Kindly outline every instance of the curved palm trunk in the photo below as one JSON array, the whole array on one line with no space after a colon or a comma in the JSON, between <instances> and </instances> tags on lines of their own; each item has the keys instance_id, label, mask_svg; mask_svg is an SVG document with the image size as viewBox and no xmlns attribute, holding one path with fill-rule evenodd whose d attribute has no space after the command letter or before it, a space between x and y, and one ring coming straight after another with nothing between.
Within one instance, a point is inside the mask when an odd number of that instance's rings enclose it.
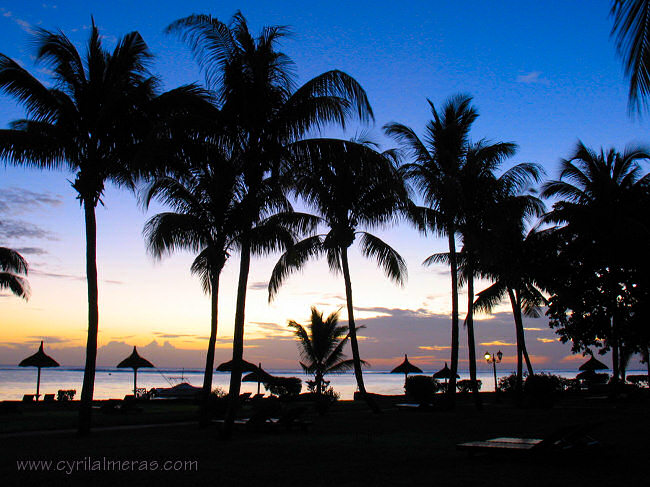
<instances>
[{"instance_id":1,"label":"curved palm trunk","mask_svg":"<svg viewBox=\"0 0 650 487\"><path fill-rule=\"evenodd\" d=\"M232 367L229 390L229 405L224 424L223 436L227 438L231 437L234 420L239 406L239 396L241 388L244 332L245 307L247 284L250 267L250 242L246 240L242 242L237 298L234 326L233 349Z\"/></svg>"},{"instance_id":2,"label":"curved palm trunk","mask_svg":"<svg viewBox=\"0 0 650 487\"><path fill-rule=\"evenodd\" d=\"M352 294L352 290L347 253L347 248L342 248L341 253L342 267L345 284L348 316L348 324L351 348L353 357L354 369L356 379L359 391L371 410L376 413L380 411L377 405L367 393L363 379L360 355L358 344L354 319Z\"/></svg>"},{"instance_id":3,"label":"curved palm trunk","mask_svg":"<svg viewBox=\"0 0 650 487\"><path fill-rule=\"evenodd\" d=\"M453 227L448 230L449 247L451 274L452 296L452 326L451 349L451 376L448 384L447 395L449 406L455 407L456 377L458 366L459 340L458 293L458 270L455 240L455 231Z\"/></svg>"},{"instance_id":4,"label":"curved palm trunk","mask_svg":"<svg viewBox=\"0 0 650 487\"><path fill-rule=\"evenodd\" d=\"M211 281L211 328L206 359L202 395L202 399L199 426L204 427L208 426L210 422L210 397L212 386L216 340L218 328L218 302L219 284L220 270Z\"/></svg>"},{"instance_id":5,"label":"curved palm trunk","mask_svg":"<svg viewBox=\"0 0 650 487\"><path fill-rule=\"evenodd\" d=\"M468 309L466 318L466 322L468 341L468 349L469 363L470 379L472 382L472 390L476 407L481 410L482 406L477 381L477 373L476 356L475 341L473 321L474 283L473 271L470 267L467 287L468 289Z\"/></svg>"},{"instance_id":6,"label":"curved palm trunk","mask_svg":"<svg viewBox=\"0 0 650 487\"><path fill-rule=\"evenodd\" d=\"M90 432L93 394L96 364L98 326L98 294L96 252L96 221L94 204L85 199L83 201L85 218L86 236L86 263L88 306L88 331L86 349L86 356L79 414L79 421L78 430L79 434L85 435Z\"/></svg>"},{"instance_id":7,"label":"curved palm trunk","mask_svg":"<svg viewBox=\"0 0 650 487\"><path fill-rule=\"evenodd\" d=\"M535 375L528 355L525 343L521 305L519 294L511 288L508 288L508 292L512 307L515 326L517 345L517 379L516 390L519 395L521 395L523 388L523 362L525 360L529 376Z\"/></svg>"}]
</instances>

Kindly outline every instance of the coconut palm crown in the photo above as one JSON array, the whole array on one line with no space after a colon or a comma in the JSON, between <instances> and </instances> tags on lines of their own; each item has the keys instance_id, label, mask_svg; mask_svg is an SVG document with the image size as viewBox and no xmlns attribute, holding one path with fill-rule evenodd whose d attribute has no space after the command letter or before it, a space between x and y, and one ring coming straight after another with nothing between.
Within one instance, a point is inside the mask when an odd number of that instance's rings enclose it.
<instances>
[{"instance_id":1,"label":"coconut palm crown","mask_svg":"<svg viewBox=\"0 0 650 487\"><path fill-rule=\"evenodd\" d=\"M27 261L16 251L5 247L0 247L0 289L7 289L12 292L15 296L20 297L26 300L29 298L30 292L29 284L26 278L29 268Z\"/></svg>"}]
</instances>

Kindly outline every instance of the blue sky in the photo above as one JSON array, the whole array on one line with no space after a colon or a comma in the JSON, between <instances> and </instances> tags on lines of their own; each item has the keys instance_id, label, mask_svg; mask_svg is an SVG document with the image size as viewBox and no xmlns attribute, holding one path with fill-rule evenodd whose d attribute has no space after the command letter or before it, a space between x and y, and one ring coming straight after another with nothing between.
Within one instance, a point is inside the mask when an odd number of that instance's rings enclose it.
<instances>
[{"instance_id":1,"label":"blue sky","mask_svg":"<svg viewBox=\"0 0 650 487\"><path fill-rule=\"evenodd\" d=\"M48 71L34 64L30 33L36 27L63 30L82 50L93 14L108 47L127 32L138 29L156 56L153 69L162 79L166 89L202 79L186 47L161 31L173 20L194 13L209 13L225 21L240 8L254 33L267 24L289 25L293 33L281 46L294 59L300 83L328 69L340 69L352 75L365 87L376 114L374 127L351 126L346 138L366 129L385 149L394 146L380 131L385 122L399 121L421 132L430 115L426 97L438 105L455 93L471 94L480 113L471 137L518 142L520 150L510 163L529 161L542 164L550 177L555 177L558 159L569 155L578 139L595 148L647 142L648 122L630 117L627 111L627 85L611 38L610 1L484 1L342 2L252 1L192 2L115 2L40 1L4 2L0 8L0 51L18 61L45 82ZM11 325L0 330L0 341L10 344L5 356L13 357L11 350L44 336L63 350L81 346L85 331L84 242L82 214L65 175L0 166L0 221L11 222L15 231L0 230L0 244L25 249L34 270L32 278L33 296L29 303L1 296L0 304ZM167 339L174 348L202 350L208 327L209 302L187 270L192 256L180 255L155 264L146 254L140 231L147 216L138 208L134 196L109 187L104 208L98 208L100 292L100 343L125 342L141 345ZM416 363L442 364L448 343L449 279L445 268L423 269L419 263L431 253L444 250L445 242L423 238L404 225L379 233L408 260L410 280L404 289L393 287L372 264L354 254L352 274L360 317L368 321L361 353L380 365L409 353ZM254 261L248 310L249 357L285 366L298 360L285 327L287 319L305 320L311 305L318 303L327 313L341 307L342 283L317 262L290 280L273 305L267 305L263 287L275 261L269 258ZM529 325L530 348L544 366L562 367L570 349L555 342L543 318ZM220 354L227 359L233 317L236 259L227 267L222 292ZM479 343L515 341L505 305L490 326L478 326ZM22 115L12 100L0 95L0 126ZM401 327L397 341L388 323ZM69 354L69 363L80 363L77 352ZM514 352L512 345L503 345L504 352ZM45 197L34 203L34 193Z\"/></svg>"}]
</instances>

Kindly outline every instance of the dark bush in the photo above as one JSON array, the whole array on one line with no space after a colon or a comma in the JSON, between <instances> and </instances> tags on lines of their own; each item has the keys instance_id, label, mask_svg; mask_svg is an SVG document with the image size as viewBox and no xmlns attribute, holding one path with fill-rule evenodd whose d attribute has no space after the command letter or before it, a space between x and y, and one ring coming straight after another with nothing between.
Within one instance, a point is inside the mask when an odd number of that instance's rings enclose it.
<instances>
[{"instance_id":1,"label":"dark bush","mask_svg":"<svg viewBox=\"0 0 650 487\"><path fill-rule=\"evenodd\" d=\"M57 400L60 401L72 401L76 393L76 390L58 390L57 395Z\"/></svg>"},{"instance_id":2,"label":"dark bush","mask_svg":"<svg viewBox=\"0 0 650 487\"><path fill-rule=\"evenodd\" d=\"M407 377L405 388L407 396L412 400L419 403L431 403L437 388L432 378L428 376L418 375Z\"/></svg>"},{"instance_id":3,"label":"dark bush","mask_svg":"<svg viewBox=\"0 0 650 487\"><path fill-rule=\"evenodd\" d=\"M499 392L508 393L513 393L516 391L516 387L517 377L515 373L512 373L511 375L499 378L497 387ZM524 379L526 378L526 374L524 374Z\"/></svg>"},{"instance_id":4,"label":"dark bush","mask_svg":"<svg viewBox=\"0 0 650 487\"><path fill-rule=\"evenodd\" d=\"M292 377L275 377L272 381L264 384L267 389L273 394L278 396L283 399L287 399L295 397L300 394L302 387L302 382L300 378Z\"/></svg>"},{"instance_id":5,"label":"dark bush","mask_svg":"<svg viewBox=\"0 0 650 487\"><path fill-rule=\"evenodd\" d=\"M457 390L461 393L468 393L472 392L472 380L461 380L456 383ZM476 380L478 390L480 390L482 385L482 381L480 380Z\"/></svg>"},{"instance_id":6,"label":"dark bush","mask_svg":"<svg viewBox=\"0 0 650 487\"><path fill-rule=\"evenodd\" d=\"M525 381L524 386L524 393L528 404L532 406L543 407L551 407L553 404L558 393L562 392L563 386L561 377L555 375L544 373L540 373L528 377Z\"/></svg>"}]
</instances>

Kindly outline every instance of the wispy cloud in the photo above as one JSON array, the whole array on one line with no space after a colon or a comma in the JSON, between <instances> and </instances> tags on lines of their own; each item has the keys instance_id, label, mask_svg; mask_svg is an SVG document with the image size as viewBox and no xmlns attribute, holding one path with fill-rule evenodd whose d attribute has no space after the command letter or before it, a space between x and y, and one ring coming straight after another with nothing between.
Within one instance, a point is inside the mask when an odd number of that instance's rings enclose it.
<instances>
[{"instance_id":1,"label":"wispy cloud","mask_svg":"<svg viewBox=\"0 0 650 487\"><path fill-rule=\"evenodd\" d=\"M529 84L538 84L549 85L550 81L542 76L542 73L539 71L533 71L528 73L517 76L516 81L520 83Z\"/></svg>"},{"instance_id":2,"label":"wispy cloud","mask_svg":"<svg viewBox=\"0 0 650 487\"><path fill-rule=\"evenodd\" d=\"M558 339L540 338L536 338L536 340L542 343L554 343L560 340Z\"/></svg>"},{"instance_id":3,"label":"wispy cloud","mask_svg":"<svg viewBox=\"0 0 650 487\"><path fill-rule=\"evenodd\" d=\"M419 346L418 348L422 350L433 351L441 351L451 349L451 346L439 346L435 345L437 346Z\"/></svg>"},{"instance_id":4,"label":"wispy cloud","mask_svg":"<svg viewBox=\"0 0 650 487\"><path fill-rule=\"evenodd\" d=\"M30 269L30 274L47 278L62 279L78 281L85 281L87 277L78 275L63 273L49 272L43 271L39 269ZM107 284L120 285L124 284L122 281L106 279L100 281Z\"/></svg>"},{"instance_id":5,"label":"wispy cloud","mask_svg":"<svg viewBox=\"0 0 650 487\"><path fill-rule=\"evenodd\" d=\"M34 224L21 220L5 219L0 222L0 238L4 240L15 239L34 239L57 240L53 233Z\"/></svg>"},{"instance_id":6,"label":"wispy cloud","mask_svg":"<svg viewBox=\"0 0 650 487\"><path fill-rule=\"evenodd\" d=\"M534 327L525 327L524 330L527 331L543 331L543 329L542 328Z\"/></svg>"},{"instance_id":7,"label":"wispy cloud","mask_svg":"<svg viewBox=\"0 0 650 487\"><path fill-rule=\"evenodd\" d=\"M481 342L480 345L483 346L504 346L502 347L511 346L516 346L516 343L510 343L500 340L496 340L492 341L486 342Z\"/></svg>"},{"instance_id":8,"label":"wispy cloud","mask_svg":"<svg viewBox=\"0 0 650 487\"><path fill-rule=\"evenodd\" d=\"M253 282L248 285L248 289L251 290L267 290L268 288L268 282L259 281L257 282Z\"/></svg>"},{"instance_id":9,"label":"wispy cloud","mask_svg":"<svg viewBox=\"0 0 650 487\"><path fill-rule=\"evenodd\" d=\"M63 203L63 199L61 195L55 194L48 192L36 192L25 188L15 187L0 188L0 211L10 211L14 214L38 209L44 206L58 206Z\"/></svg>"},{"instance_id":10,"label":"wispy cloud","mask_svg":"<svg viewBox=\"0 0 650 487\"><path fill-rule=\"evenodd\" d=\"M23 255L44 255L48 254L48 251L42 248L38 247L17 247L19 248L14 248L15 251Z\"/></svg>"}]
</instances>

